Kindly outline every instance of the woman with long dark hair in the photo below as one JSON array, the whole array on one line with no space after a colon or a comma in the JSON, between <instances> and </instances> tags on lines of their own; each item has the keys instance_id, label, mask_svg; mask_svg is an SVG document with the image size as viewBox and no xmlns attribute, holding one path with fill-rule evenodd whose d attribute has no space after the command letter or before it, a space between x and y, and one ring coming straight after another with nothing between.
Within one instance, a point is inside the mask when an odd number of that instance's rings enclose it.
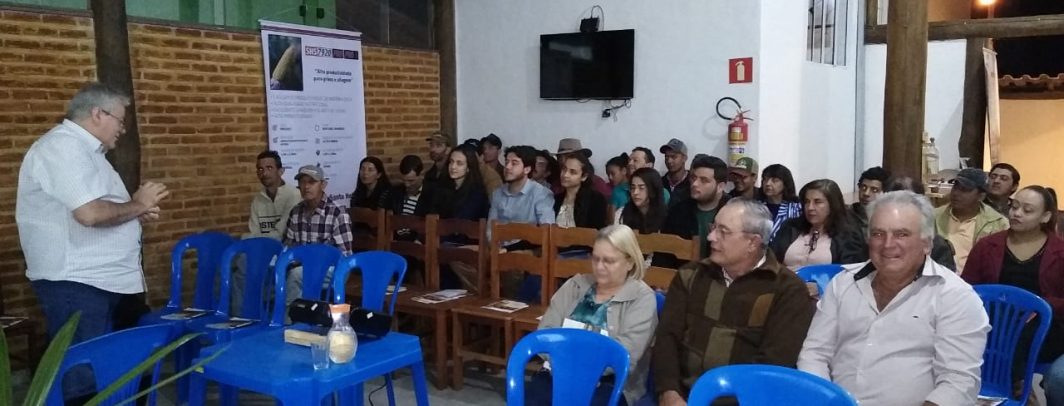
<instances>
[{"instance_id":1,"label":"woman with long dark hair","mask_svg":"<svg viewBox=\"0 0 1064 406\"><path fill-rule=\"evenodd\" d=\"M607 208L605 197L594 191L592 183L594 172L592 165L584 154L567 154L560 162L560 183L563 190L556 195L554 205L557 225L561 227L575 227L599 229L606 226Z\"/></svg>"},{"instance_id":2,"label":"woman with long dark hair","mask_svg":"<svg viewBox=\"0 0 1064 406\"><path fill-rule=\"evenodd\" d=\"M667 208L664 200L661 176L653 168L642 168L635 171L631 176L629 181L630 187L630 199L628 203L617 211L615 222L626 225L641 234L648 234L660 232L667 213Z\"/></svg>"},{"instance_id":3,"label":"woman with long dark hair","mask_svg":"<svg viewBox=\"0 0 1064 406\"><path fill-rule=\"evenodd\" d=\"M431 212L437 214L442 218L453 218L471 220L479 220L487 217L490 204L483 183L476 151L474 149L462 146L452 151L447 160L447 166L448 176L440 182L439 190L436 191L436 198Z\"/></svg>"},{"instance_id":4,"label":"woman with long dark hair","mask_svg":"<svg viewBox=\"0 0 1064 406\"><path fill-rule=\"evenodd\" d=\"M1045 299L1052 306L1053 320L1039 354L1038 362L1056 362L1045 376L1047 403L1053 406L1064 402L1064 324L1064 248L1064 242L1055 232L1057 204L1051 189L1040 186L1028 186L1015 194L1010 202L1009 217L1009 229L985 237L976 242L964 267L961 277L971 284L1004 284L1024 289ZM1021 347L1030 347L1029 338L1021 339Z\"/></svg>"},{"instance_id":5,"label":"woman with long dark hair","mask_svg":"<svg viewBox=\"0 0 1064 406\"><path fill-rule=\"evenodd\" d=\"M801 216L801 204L796 194L796 187L790 170L785 166L778 164L773 164L766 167L762 172L762 185L761 190L764 202L773 218L773 225L770 240L776 235L783 223L787 220Z\"/></svg>"},{"instance_id":6,"label":"woman with long dark hair","mask_svg":"<svg viewBox=\"0 0 1064 406\"><path fill-rule=\"evenodd\" d=\"M385 171L383 163L379 158L372 156L368 156L360 162L358 181L354 192L351 198L350 207L357 207L373 209L387 207L389 190L392 186Z\"/></svg>"},{"instance_id":7,"label":"woman with long dark hair","mask_svg":"<svg viewBox=\"0 0 1064 406\"><path fill-rule=\"evenodd\" d=\"M865 262L868 257L867 247L864 237L850 222L846 206L840 189L836 182L828 179L820 179L808 183L801 189L799 196L802 206L802 215L784 222L769 245L778 260L793 271L808 265L835 263L835 264Z\"/></svg>"}]
</instances>

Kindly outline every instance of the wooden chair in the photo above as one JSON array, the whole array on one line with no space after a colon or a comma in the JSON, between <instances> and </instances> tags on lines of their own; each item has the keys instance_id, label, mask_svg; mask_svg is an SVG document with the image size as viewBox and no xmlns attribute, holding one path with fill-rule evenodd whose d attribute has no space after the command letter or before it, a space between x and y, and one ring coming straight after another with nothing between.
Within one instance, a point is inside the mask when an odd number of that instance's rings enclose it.
<instances>
[{"instance_id":1,"label":"wooden chair","mask_svg":"<svg viewBox=\"0 0 1064 406\"><path fill-rule=\"evenodd\" d=\"M356 252L376 250L385 250L390 236L385 234L387 226L387 220L385 210L381 209L371 209L356 207L350 209L349 212L353 226L361 224L368 228L370 234L364 234L360 233L356 235L353 244L353 250Z\"/></svg>"},{"instance_id":2,"label":"wooden chair","mask_svg":"<svg viewBox=\"0 0 1064 406\"><path fill-rule=\"evenodd\" d=\"M547 249L548 264L551 276L548 280L548 289L551 296L569 278L575 275L591 272L591 265L590 253L586 256L565 258L558 256L562 249L577 246L592 247L599 231L591 228L564 228L552 225L549 231L549 242ZM518 341L527 334L537 329L539 324L539 318L544 314L549 303L549 299L535 309L530 309L516 313L513 319L514 342Z\"/></svg>"},{"instance_id":3,"label":"wooden chair","mask_svg":"<svg viewBox=\"0 0 1064 406\"><path fill-rule=\"evenodd\" d=\"M431 264L432 268L429 275L429 285L439 286L440 264L449 264L455 262L459 262L473 265L477 271L477 276L474 284L477 295L486 295L489 289L488 282L487 267L489 263L488 254L489 250L487 239L487 222L484 218L476 221L457 219L440 219L437 228L437 235L441 239L461 236L474 243L470 245L457 246L441 243L437 249L436 260Z\"/></svg>"},{"instance_id":4,"label":"wooden chair","mask_svg":"<svg viewBox=\"0 0 1064 406\"><path fill-rule=\"evenodd\" d=\"M637 234L637 240L644 255L648 255L652 253L662 253L671 254L681 261L694 261L700 259L700 248L697 238L685 239L675 235L659 233L651 234ZM647 269L644 281L654 289L667 290L676 272L676 268L668 268L656 266L652 266Z\"/></svg>"},{"instance_id":5,"label":"wooden chair","mask_svg":"<svg viewBox=\"0 0 1064 406\"><path fill-rule=\"evenodd\" d=\"M436 229L439 219L438 215L429 215L424 218L410 215L395 214L389 211L386 218L384 236L386 243L386 250L400 255L408 259L408 264L413 262L409 259L416 259L422 263L422 280L415 282L409 277L410 270L408 266L408 275L406 279L415 283L411 284L403 283L407 286L420 286L423 291L427 284L425 279L428 272L429 263L434 262L440 239L428 237L436 235ZM416 241L395 239L398 230L409 230L418 236ZM438 280L436 287L433 291L438 289Z\"/></svg>"},{"instance_id":6,"label":"wooden chair","mask_svg":"<svg viewBox=\"0 0 1064 406\"><path fill-rule=\"evenodd\" d=\"M550 296L548 284L550 279L549 257L546 252L549 244L549 227L526 224L492 224L492 240L488 248L490 252L490 263L488 275L489 296L473 299L457 307L452 310L452 339L453 355L452 386L456 389L461 389L463 384L464 361L474 360L501 367L506 367L507 357L513 345L512 320L523 313L543 312L544 306L533 306L511 313L507 313L486 309L482 307L502 298L502 283L501 274L505 271L522 271L541 277L540 296L541 303L548 303ZM522 240L540 247L539 256L530 251L516 252L502 252L503 243L511 240ZM465 330L475 324L489 327L490 332L486 339L467 343L464 336ZM503 348L498 348L501 339Z\"/></svg>"},{"instance_id":7,"label":"wooden chair","mask_svg":"<svg viewBox=\"0 0 1064 406\"><path fill-rule=\"evenodd\" d=\"M439 389L444 389L448 384L447 362L450 313L452 309L474 298L468 296L464 298L433 304L420 303L412 298L440 290L440 263L447 264L455 261L470 264L479 270L483 269L486 262L485 220L475 221L456 219L439 219L437 215L430 215L425 218L424 234L427 246L431 244L431 259L426 261L425 274L425 287L421 289L411 288L399 294L397 304L397 313L429 320L431 331L420 331L419 336L429 336L434 370L433 383ZM471 241L477 241L477 245L460 247L439 243L443 237L451 237L457 234L464 236ZM394 249L398 254L407 255Z\"/></svg>"}]
</instances>

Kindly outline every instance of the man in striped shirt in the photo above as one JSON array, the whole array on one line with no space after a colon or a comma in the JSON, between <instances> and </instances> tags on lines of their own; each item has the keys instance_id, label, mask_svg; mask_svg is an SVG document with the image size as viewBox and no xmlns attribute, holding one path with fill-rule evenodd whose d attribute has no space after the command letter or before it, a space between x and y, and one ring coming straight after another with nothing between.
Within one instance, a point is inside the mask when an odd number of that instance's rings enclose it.
<instances>
[{"instance_id":1,"label":"man in striped shirt","mask_svg":"<svg viewBox=\"0 0 1064 406\"><path fill-rule=\"evenodd\" d=\"M324 172L319 166L309 165L300 168L296 178L303 200L292 209L288 219L285 235L282 242L287 247L291 247L315 243L330 245L338 248L344 256L352 254L353 233L350 216L345 210L335 204L325 193L327 182ZM289 270L286 287L286 301L289 303L300 296L302 292L302 267Z\"/></svg>"}]
</instances>

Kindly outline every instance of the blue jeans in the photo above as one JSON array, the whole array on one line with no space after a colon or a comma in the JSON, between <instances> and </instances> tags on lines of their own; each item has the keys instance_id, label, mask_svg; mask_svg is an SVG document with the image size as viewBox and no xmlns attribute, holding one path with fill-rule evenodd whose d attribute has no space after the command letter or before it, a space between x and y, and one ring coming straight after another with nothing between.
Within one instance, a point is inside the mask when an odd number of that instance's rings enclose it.
<instances>
[{"instance_id":1,"label":"blue jeans","mask_svg":"<svg viewBox=\"0 0 1064 406\"><path fill-rule=\"evenodd\" d=\"M1064 356L1061 356L1053 362L1049 370L1043 377L1043 383L1048 406L1064 406Z\"/></svg>"},{"instance_id":2,"label":"blue jeans","mask_svg":"<svg viewBox=\"0 0 1064 406\"><path fill-rule=\"evenodd\" d=\"M35 280L30 283L36 293L45 316L49 340L53 339L60 329L76 312L80 311L81 315L72 343L74 344L109 333L112 329L112 321L115 308L121 298L121 294L105 291L82 283L66 281ZM65 377L61 377L62 381L64 397L68 399L96 392L95 380L89 366L78 366L70 370Z\"/></svg>"}]
</instances>

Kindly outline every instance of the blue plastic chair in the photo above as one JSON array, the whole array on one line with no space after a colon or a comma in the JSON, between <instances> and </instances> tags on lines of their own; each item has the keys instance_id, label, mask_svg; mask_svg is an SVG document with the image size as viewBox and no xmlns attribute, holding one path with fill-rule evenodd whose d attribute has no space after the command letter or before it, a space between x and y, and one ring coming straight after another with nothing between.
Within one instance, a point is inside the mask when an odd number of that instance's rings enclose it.
<instances>
[{"instance_id":1,"label":"blue plastic chair","mask_svg":"<svg viewBox=\"0 0 1064 406\"><path fill-rule=\"evenodd\" d=\"M330 268L334 267L342 256L341 252L335 247L322 244L308 244L287 249L278 256L274 268L274 287L275 291L274 306L270 323L270 327L279 327L284 325L286 312L286 284L289 266L297 263L302 266L303 279L301 299L322 300L321 291L329 276Z\"/></svg>"},{"instance_id":2,"label":"blue plastic chair","mask_svg":"<svg viewBox=\"0 0 1064 406\"><path fill-rule=\"evenodd\" d=\"M346 282L351 272L356 271L361 273L362 279L362 308L379 312L384 312L387 289L390 284L394 284L396 292L401 287L407 268L407 261L401 256L392 252L382 251L365 251L340 259L334 272L333 285L333 303L346 303ZM390 405L396 405L391 374L385 374L387 396ZM361 399L362 393L357 387L341 395L342 403L348 397L355 399ZM398 294L392 294L387 306L387 313L393 315ZM425 382L415 382L415 385L423 385Z\"/></svg>"},{"instance_id":3,"label":"blue plastic chair","mask_svg":"<svg viewBox=\"0 0 1064 406\"><path fill-rule=\"evenodd\" d=\"M186 252L194 249L196 257L196 271L192 307L207 310L218 310L214 296L217 271L223 252L235 241L227 234L216 231L206 231L187 236L178 241L171 253L171 285L169 301L164 308L141 317L138 324L142 325L166 324L175 329L175 334L183 334L190 331L189 326L194 320L165 320L163 316L182 310L182 283L184 271L183 260ZM180 369L190 366L192 360L199 352L201 345L197 340L193 340L174 351L175 366ZM179 401L185 402L188 390L188 377L183 377L177 381Z\"/></svg>"},{"instance_id":4,"label":"blue plastic chair","mask_svg":"<svg viewBox=\"0 0 1064 406\"><path fill-rule=\"evenodd\" d=\"M820 265L811 265L800 268L796 273L803 281L816 283L818 288L818 293L822 296L829 283L832 278L843 270L842 265L834 264L824 264Z\"/></svg>"},{"instance_id":5,"label":"blue plastic chair","mask_svg":"<svg viewBox=\"0 0 1064 406\"><path fill-rule=\"evenodd\" d=\"M351 255L340 260L334 272L334 280L333 287L335 303L346 303L346 288L345 283L350 273L356 271L361 273L362 281L362 308L380 312L384 312L385 300L386 296L390 296L391 300L387 304L387 314L393 314L398 295L387 295L387 289L390 284L394 284L396 291L400 288L405 276L407 268L407 261L401 256L392 252L382 251L366 251Z\"/></svg>"},{"instance_id":6,"label":"blue plastic chair","mask_svg":"<svg viewBox=\"0 0 1064 406\"><path fill-rule=\"evenodd\" d=\"M47 405L64 405L61 381L63 376L75 366L87 364L92 368L96 383L96 392L101 391L138 364L145 360L158 349L166 345L174 339L175 333L173 326L166 324L138 327L111 333L82 342L69 347L58 370L57 377L48 394ZM140 391L140 375L132 379L101 404L106 405L115 405L131 397ZM159 372L156 364L152 381L157 382ZM155 405L155 393L149 394L149 404Z\"/></svg>"},{"instance_id":7,"label":"blue plastic chair","mask_svg":"<svg viewBox=\"0 0 1064 406\"><path fill-rule=\"evenodd\" d=\"M616 405L620 398L622 390L628 374L629 360L629 352L614 339L595 333L579 329L561 328L536 330L522 338L514 347L509 356L507 368L507 405L512 406L523 406L525 397L525 367L532 357L539 354L546 354L550 356L553 385L552 404L560 405L564 404L581 405L589 404L597 385L607 367L613 371L615 384L608 405Z\"/></svg>"},{"instance_id":8,"label":"blue plastic chair","mask_svg":"<svg viewBox=\"0 0 1064 406\"><path fill-rule=\"evenodd\" d=\"M841 387L825 379L796 369L773 365L754 364L744 365L737 364L715 368L703 374L694 385L688 399L689 406L708 406L714 400L720 397L736 397L741 405L786 405L857 406L856 400Z\"/></svg>"},{"instance_id":9,"label":"blue plastic chair","mask_svg":"<svg viewBox=\"0 0 1064 406\"><path fill-rule=\"evenodd\" d=\"M660 317L665 301L666 297L664 292L660 290L655 290L655 295L657 310L657 315Z\"/></svg>"},{"instance_id":10,"label":"blue plastic chair","mask_svg":"<svg viewBox=\"0 0 1064 406\"><path fill-rule=\"evenodd\" d=\"M189 330L202 333L207 341L214 343L228 342L237 337L243 336L269 324L269 310L266 305L269 298L264 294L273 283L271 262L285 249L279 241L269 238L261 237L242 240L233 243L223 253L220 263L220 286L219 305L215 315L190 320ZM243 288L244 296L237 310L229 308L232 287L232 264L240 255L244 256L244 267L245 279ZM258 324L233 330L207 328L209 324L226 321L232 313L238 313L241 317L260 320Z\"/></svg>"},{"instance_id":11,"label":"blue plastic chair","mask_svg":"<svg viewBox=\"0 0 1064 406\"><path fill-rule=\"evenodd\" d=\"M1033 375L1038 355L1052 319L1052 309L1045 300L1026 290L1012 286L992 284L985 284L972 286L982 300L990 320L991 330L988 335L981 373L982 377L982 385L980 395L995 397L1009 398L1004 405L1024 405L1030 394ZM1038 324L1026 355L1025 369L1023 375L1024 385L1022 395L1017 399L1012 399L1014 357L1023 331L1034 314Z\"/></svg>"},{"instance_id":12,"label":"blue plastic chair","mask_svg":"<svg viewBox=\"0 0 1064 406\"><path fill-rule=\"evenodd\" d=\"M172 311L181 310L183 256L187 250L195 250L197 266L195 280L192 307L209 310L216 310L217 303L214 299L214 286L218 267L223 253L235 240L227 234L216 231L207 231L188 236L179 241L172 251L171 260L171 284L170 297L165 309Z\"/></svg>"},{"instance_id":13,"label":"blue plastic chair","mask_svg":"<svg viewBox=\"0 0 1064 406\"><path fill-rule=\"evenodd\" d=\"M335 247L322 244L308 244L285 249L278 254L273 267L273 278L272 283L274 288L273 307L268 322L230 331L228 340L250 335L268 328L281 328L285 325L286 307L286 285L289 267L295 265L301 266L303 274L303 289L300 297L305 299L322 300L321 293L330 274L330 269L338 265L343 254ZM220 388L221 404L237 404L238 398L237 390L227 385ZM245 290L243 308L248 308L249 301L256 297L263 298L264 287L257 296L250 290ZM199 356L208 356L220 347L216 345L204 349ZM253 275L251 270L252 266L249 256L247 280L249 285ZM338 282L338 278L334 277L329 290ZM265 255L259 255L256 261L262 260ZM270 258L264 258L267 266ZM265 282L269 282L269 277L264 277ZM230 262L237 253L233 253L233 257L229 257ZM229 296L225 294L225 300L229 301ZM260 314L265 320L266 313ZM228 341L224 337L221 342ZM256 308L253 304L250 308Z\"/></svg>"},{"instance_id":14,"label":"blue plastic chair","mask_svg":"<svg viewBox=\"0 0 1064 406\"><path fill-rule=\"evenodd\" d=\"M239 317L264 320L269 311L266 307L267 299L265 295L266 289L272 283L271 264L275 259L284 250L284 246L278 241L271 238L261 237L237 241L226 250L221 259L221 289L219 301L218 313L224 316L232 315L236 310L229 307L232 285L232 262L243 253L245 260L244 270L245 280L243 288L244 296L242 301L239 305Z\"/></svg>"}]
</instances>

